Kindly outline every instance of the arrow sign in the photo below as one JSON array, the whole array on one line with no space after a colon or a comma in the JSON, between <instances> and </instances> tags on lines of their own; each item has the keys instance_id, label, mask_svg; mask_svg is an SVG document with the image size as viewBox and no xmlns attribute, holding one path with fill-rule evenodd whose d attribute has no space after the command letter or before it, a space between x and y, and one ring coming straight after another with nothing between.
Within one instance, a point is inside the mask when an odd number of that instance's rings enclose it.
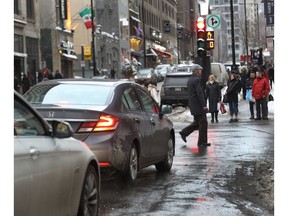
<instances>
[{"instance_id":1,"label":"arrow sign","mask_svg":"<svg viewBox=\"0 0 288 216\"><path fill-rule=\"evenodd\" d=\"M215 14L210 14L212 15L208 15L206 16L207 24L208 27L215 29L220 27L220 16L219 16Z\"/></svg>"}]
</instances>

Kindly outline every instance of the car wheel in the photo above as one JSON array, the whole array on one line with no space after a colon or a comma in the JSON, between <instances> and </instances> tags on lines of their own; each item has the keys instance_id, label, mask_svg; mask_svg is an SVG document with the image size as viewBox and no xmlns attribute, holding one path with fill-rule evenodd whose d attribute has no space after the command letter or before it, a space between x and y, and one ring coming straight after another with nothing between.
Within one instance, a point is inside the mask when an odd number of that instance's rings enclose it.
<instances>
[{"instance_id":1,"label":"car wheel","mask_svg":"<svg viewBox=\"0 0 288 216\"><path fill-rule=\"evenodd\" d=\"M163 172L170 171L172 167L174 154L174 149L173 140L171 136L170 137L168 141L168 150L164 159L164 160L159 163L155 164L155 166L158 172Z\"/></svg>"},{"instance_id":2,"label":"car wheel","mask_svg":"<svg viewBox=\"0 0 288 216\"><path fill-rule=\"evenodd\" d=\"M93 166L89 165L88 169L87 169L82 189L80 202L77 216L96 215L94 216L98 215L99 207L99 200L100 186L100 182L98 181L99 177L97 172Z\"/></svg>"},{"instance_id":3,"label":"car wheel","mask_svg":"<svg viewBox=\"0 0 288 216\"><path fill-rule=\"evenodd\" d=\"M124 174L125 180L129 181L130 182L134 182L136 180L138 172L138 154L137 149L135 145L132 145L129 155L129 158L126 170Z\"/></svg>"}]
</instances>

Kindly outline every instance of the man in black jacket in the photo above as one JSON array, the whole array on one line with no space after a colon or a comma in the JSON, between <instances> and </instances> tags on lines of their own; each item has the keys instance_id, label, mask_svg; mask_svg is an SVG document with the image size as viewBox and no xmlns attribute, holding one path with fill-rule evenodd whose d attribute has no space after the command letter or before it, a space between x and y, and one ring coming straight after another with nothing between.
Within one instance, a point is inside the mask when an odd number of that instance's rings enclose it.
<instances>
[{"instance_id":1,"label":"man in black jacket","mask_svg":"<svg viewBox=\"0 0 288 216\"><path fill-rule=\"evenodd\" d=\"M207 102L205 94L205 90L201 78L203 68L200 65L196 64L192 67L193 73L187 83L187 87L189 96L189 108L191 113L194 117L194 121L179 132L184 142L187 142L186 137L190 135L194 130L199 130L198 142L198 146L210 146L211 144L207 142L207 131L208 125L206 113L208 112Z\"/></svg>"}]
</instances>

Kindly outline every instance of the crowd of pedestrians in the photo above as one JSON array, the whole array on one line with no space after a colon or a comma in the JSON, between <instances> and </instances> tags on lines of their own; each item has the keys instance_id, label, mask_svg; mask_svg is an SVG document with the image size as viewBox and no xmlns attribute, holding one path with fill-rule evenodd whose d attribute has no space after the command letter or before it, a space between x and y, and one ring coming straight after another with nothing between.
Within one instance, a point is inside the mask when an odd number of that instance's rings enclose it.
<instances>
[{"instance_id":1,"label":"crowd of pedestrians","mask_svg":"<svg viewBox=\"0 0 288 216\"><path fill-rule=\"evenodd\" d=\"M32 85L43 81L54 79L63 79L63 77L62 73L58 70L54 71L56 72L54 73L50 70L46 68L44 70L37 72L37 77L36 75L37 83L35 80L29 72L27 74L23 73L21 74L21 78L19 79L15 74L14 77L14 90L22 94L24 94L29 90Z\"/></svg>"}]
</instances>

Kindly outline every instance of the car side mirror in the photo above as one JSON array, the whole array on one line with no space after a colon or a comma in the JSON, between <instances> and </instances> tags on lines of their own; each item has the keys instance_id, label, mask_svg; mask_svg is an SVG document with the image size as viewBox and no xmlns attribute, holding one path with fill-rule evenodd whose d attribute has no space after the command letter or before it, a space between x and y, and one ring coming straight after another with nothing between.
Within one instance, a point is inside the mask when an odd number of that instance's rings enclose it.
<instances>
[{"instance_id":1,"label":"car side mirror","mask_svg":"<svg viewBox=\"0 0 288 216\"><path fill-rule=\"evenodd\" d=\"M173 109L171 105L161 105L161 113L164 114L168 114L172 113L172 109Z\"/></svg>"},{"instance_id":2,"label":"car side mirror","mask_svg":"<svg viewBox=\"0 0 288 216\"><path fill-rule=\"evenodd\" d=\"M68 138L72 136L73 135L73 131L71 125L67 122L65 122L61 121L53 120L51 124L52 128L52 136L58 138Z\"/></svg>"}]
</instances>

